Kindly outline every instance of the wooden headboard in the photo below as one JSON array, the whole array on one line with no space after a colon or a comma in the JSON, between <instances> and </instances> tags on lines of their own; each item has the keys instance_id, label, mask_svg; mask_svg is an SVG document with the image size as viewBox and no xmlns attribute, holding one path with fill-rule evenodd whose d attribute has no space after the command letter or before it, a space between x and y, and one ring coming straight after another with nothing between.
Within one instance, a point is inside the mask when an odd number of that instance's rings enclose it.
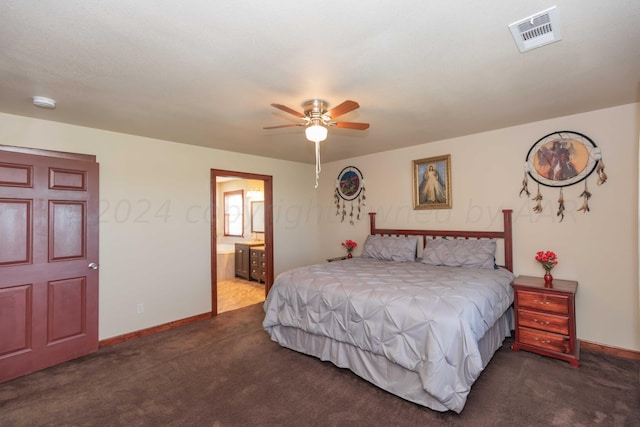
<instances>
[{"instance_id":1,"label":"wooden headboard","mask_svg":"<svg viewBox=\"0 0 640 427\"><path fill-rule=\"evenodd\" d=\"M376 212L369 213L370 219L370 234L397 236L404 235L402 236L414 235L423 236L423 250L426 245L428 238L445 237L455 238L496 239L503 239L504 243L504 267L513 273L512 224L512 210L502 210L503 214L503 231L463 231L459 230L455 231L449 230L420 230L398 229L386 229L376 228L375 222Z\"/></svg>"}]
</instances>

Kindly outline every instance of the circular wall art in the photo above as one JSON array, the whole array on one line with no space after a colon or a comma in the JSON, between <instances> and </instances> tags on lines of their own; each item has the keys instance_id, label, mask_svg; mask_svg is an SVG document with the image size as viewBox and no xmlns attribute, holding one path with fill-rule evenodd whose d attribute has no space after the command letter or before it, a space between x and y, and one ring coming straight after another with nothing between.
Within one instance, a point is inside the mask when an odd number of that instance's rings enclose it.
<instances>
[{"instance_id":1,"label":"circular wall art","mask_svg":"<svg viewBox=\"0 0 640 427\"><path fill-rule=\"evenodd\" d=\"M340 197L348 202L357 198L363 190L363 178L359 169L353 166L348 166L339 173L336 188Z\"/></svg>"},{"instance_id":2,"label":"circular wall art","mask_svg":"<svg viewBox=\"0 0 640 427\"><path fill-rule=\"evenodd\" d=\"M360 170L354 166L347 166L338 175L336 182L336 186L334 194L334 200L337 208L336 215L341 217L342 222L347 215L347 208L346 201L351 203L349 215L350 217L350 224L354 226L354 219L359 220L362 207L365 205L366 198L365 193L364 179ZM357 200L357 205L353 202Z\"/></svg>"},{"instance_id":3,"label":"circular wall art","mask_svg":"<svg viewBox=\"0 0 640 427\"><path fill-rule=\"evenodd\" d=\"M527 154L526 163L528 172L533 180L543 185L551 187L566 187L577 183L585 179L594 172L601 157L600 150L589 136L576 132L570 131L557 131L540 138L531 148Z\"/></svg>"}]
</instances>

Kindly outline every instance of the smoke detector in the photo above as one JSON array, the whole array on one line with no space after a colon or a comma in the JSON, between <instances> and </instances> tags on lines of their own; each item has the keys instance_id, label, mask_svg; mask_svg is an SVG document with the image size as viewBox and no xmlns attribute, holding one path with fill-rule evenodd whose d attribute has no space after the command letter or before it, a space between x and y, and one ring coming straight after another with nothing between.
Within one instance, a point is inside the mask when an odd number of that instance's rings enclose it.
<instances>
[{"instance_id":1,"label":"smoke detector","mask_svg":"<svg viewBox=\"0 0 640 427\"><path fill-rule=\"evenodd\" d=\"M50 98L39 96L33 96L33 104L38 107L49 109L54 109L56 105L56 101Z\"/></svg>"},{"instance_id":2,"label":"smoke detector","mask_svg":"<svg viewBox=\"0 0 640 427\"><path fill-rule=\"evenodd\" d=\"M521 53L558 41L562 39L558 12L555 5L550 8L513 23L508 26Z\"/></svg>"}]
</instances>

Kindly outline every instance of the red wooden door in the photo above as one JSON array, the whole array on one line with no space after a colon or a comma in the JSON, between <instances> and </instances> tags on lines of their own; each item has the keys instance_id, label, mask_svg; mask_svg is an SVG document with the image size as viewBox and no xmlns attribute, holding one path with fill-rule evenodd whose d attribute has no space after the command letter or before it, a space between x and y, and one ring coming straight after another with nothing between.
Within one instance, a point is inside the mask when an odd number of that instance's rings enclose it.
<instances>
[{"instance_id":1,"label":"red wooden door","mask_svg":"<svg viewBox=\"0 0 640 427\"><path fill-rule=\"evenodd\" d=\"M98 347L98 165L92 156L77 156L82 159L52 157L8 151L0 146L0 382L4 381L96 351Z\"/></svg>"}]
</instances>

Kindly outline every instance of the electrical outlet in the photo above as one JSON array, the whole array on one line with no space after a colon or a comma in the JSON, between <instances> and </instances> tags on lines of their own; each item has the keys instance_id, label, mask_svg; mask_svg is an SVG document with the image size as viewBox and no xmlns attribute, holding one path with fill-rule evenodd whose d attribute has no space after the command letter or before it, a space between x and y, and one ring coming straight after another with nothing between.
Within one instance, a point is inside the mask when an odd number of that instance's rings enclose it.
<instances>
[{"instance_id":1,"label":"electrical outlet","mask_svg":"<svg viewBox=\"0 0 640 427\"><path fill-rule=\"evenodd\" d=\"M137 314L141 314L144 313L144 304L142 303L138 303L137 306Z\"/></svg>"}]
</instances>

